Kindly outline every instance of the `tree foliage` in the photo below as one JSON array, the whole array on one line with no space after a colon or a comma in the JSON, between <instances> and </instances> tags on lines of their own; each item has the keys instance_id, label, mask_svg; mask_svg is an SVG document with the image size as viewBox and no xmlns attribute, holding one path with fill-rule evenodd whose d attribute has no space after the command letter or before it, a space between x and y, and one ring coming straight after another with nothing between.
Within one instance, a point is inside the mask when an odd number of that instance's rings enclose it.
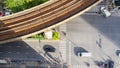
<instances>
[{"instance_id":1,"label":"tree foliage","mask_svg":"<svg viewBox=\"0 0 120 68\"><path fill-rule=\"evenodd\" d=\"M58 32L53 32L53 40L59 40L60 38L60 33Z\"/></svg>"},{"instance_id":2,"label":"tree foliage","mask_svg":"<svg viewBox=\"0 0 120 68\"><path fill-rule=\"evenodd\" d=\"M5 5L6 3L6 8L13 10L11 11L14 12L18 12L32 7L38 5L47 1L49 0L4 0Z\"/></svg>"}]
</instances>

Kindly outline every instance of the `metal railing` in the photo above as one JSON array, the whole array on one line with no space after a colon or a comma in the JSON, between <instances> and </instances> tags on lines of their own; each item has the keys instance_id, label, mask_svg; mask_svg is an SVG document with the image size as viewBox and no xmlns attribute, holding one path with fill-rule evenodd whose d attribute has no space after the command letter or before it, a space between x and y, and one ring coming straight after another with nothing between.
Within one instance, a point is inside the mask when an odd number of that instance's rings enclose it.
<instances>
[{"instance_id":1,"label":"metal railing","mask_svg":"<svg viewBox=\"0 0 120 68\"><path fill-rule=\"evenodd\" d=\"M59 23L60 22L64 21L64 20L69 18L69 17L73 16L78 13L82 11L95 3L99 1L100 0L70 0L72 1L66 0L58 0L58 2L57 0L58 4L53 2L53 5L52 3L50 7L50 5L47 7L43 9L39 9L39 12L37 9L35 12L31 12L34 14L30 14L30 13L27 15L20 16L16 18L15 16L15 18L13 17L11 21L12 22L9 22L11 18L5 20L4 18L3 23L1 20L0 29L0 41L3 41L19 37L32 33L36 31L44 29ZM52 9L54 8L54 10L50 10ZM46 12L43 12L44 11Z\"/></svg>"}]
</instances>

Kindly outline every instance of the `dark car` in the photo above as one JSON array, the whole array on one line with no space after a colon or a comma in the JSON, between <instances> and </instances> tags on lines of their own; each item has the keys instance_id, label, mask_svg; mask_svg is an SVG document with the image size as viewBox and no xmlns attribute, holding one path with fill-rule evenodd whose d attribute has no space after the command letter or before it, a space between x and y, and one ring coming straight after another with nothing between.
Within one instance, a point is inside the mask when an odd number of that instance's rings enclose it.
<instances>
[{"instance_id":1,"label":"dark car","mask_svg":"<svg viewBox=\"0 0 120 68\"><path fill-rule=\"evenodd\" d=\"M52 46L50 45L45 45L43 48L45 52L55 52L56 49Z\"/></svg>"}]
</instances>

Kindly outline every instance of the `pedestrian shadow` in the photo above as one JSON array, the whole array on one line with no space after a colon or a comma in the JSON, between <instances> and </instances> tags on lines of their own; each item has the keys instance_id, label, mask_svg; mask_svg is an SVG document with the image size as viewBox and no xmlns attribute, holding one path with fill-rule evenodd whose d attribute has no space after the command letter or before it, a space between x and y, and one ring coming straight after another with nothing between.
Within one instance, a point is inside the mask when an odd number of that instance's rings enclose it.
<instances>
[{"instance_id":1,"label":"pedestrian shadow","mask_svg":"<svg viewBox=\"0 0 120 68\"><path fill-rule=\"evenodd\" d=\"M89 68L90 64L91 63L86 62L84 62Z\"/></svg>"},{"instance_id":2,"label":"pedestrian shadow","mask_svg":"<svg viewBox=\"0 0 120 68\"><path fill-rule=\"evenodd\" d=\"M95 60L94 63L98 66L100 66L104 64L104 62L103 61L99 61Z\"/></svg>"},{"instance_id":3,"label":"pedestrian shadow","mask_svg":"<svg viewBox=\"0 0 120 68\"><path fill-rule=\"evenodd\" d=\"M76 56L78 52L88 52L88 51L81 47L74 47L74 53Z\"/></svg>"},{"instance_id":4,"label":"pedestrian shadow","mask_svg":"<svg viewBox=\"0 0 120 68\"><path fill-rule=\"evenodd\" d=\"M98 46L98 47L102 48L102 39L99 34L99 38L96 42L96 43Z\"/></svg>"}]
</instances>

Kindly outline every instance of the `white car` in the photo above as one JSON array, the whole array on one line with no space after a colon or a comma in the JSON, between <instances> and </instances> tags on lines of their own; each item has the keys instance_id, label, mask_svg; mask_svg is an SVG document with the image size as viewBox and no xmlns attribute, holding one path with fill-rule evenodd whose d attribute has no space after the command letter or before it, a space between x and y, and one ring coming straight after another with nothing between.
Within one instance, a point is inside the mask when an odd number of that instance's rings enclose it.
<instances>
[{"instance_id":1,"label":"white car","mask_svg":"<svg viewBox=\"0 0 120 68\"><path fill-rule=\"evenodd\" d=\"M105 7L101 7L101 9L100 9L102 14L106 17L112 16L111 15L111 14Z\"/></svg>"},{"instance_id":2,"label":"white car","mask_svg":"<svg viewBox=\"0 0 120 68\"><path fill-rule=\"evenodd\" d=\"M77 56L84 57L91 57L92 56L90 52L79 52L78 51Z\"/></svg>"}]
</instances>

